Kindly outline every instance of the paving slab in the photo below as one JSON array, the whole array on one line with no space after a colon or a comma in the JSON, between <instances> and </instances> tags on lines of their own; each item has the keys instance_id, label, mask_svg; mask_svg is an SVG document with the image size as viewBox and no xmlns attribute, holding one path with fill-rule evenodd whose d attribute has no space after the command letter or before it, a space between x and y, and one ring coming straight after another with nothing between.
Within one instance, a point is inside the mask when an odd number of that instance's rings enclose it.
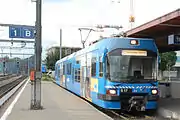
<instances>
[{"instance_id":1,"label":"paving slab","mask_svg":"<svg viewBox=\"0 0 180 120\"><path fill-rule=\"evenodd\" d=\"M30 110L31 92L31 85L28 83L17 102L14 106L11 113L10 114L7 118L7 120L112 120L111 118L101 112L100 112L92 106L80 98L67 91L51 82L42 82L42 105L44 109L42 110Z\"/></svg>"},{"instance_id":2,"label":"paving slab","mask_svg":"<svg viewBox=\"0 0 180 120\"><path fill-rule=\"evenodd\" d=\"M173 119L180 120L180 99L168 98L162 98L164 99L160 99L159 102L159 109L158 111L159 115L163 116L165 118L169 118Z\"/></svg>"}]
</instances>

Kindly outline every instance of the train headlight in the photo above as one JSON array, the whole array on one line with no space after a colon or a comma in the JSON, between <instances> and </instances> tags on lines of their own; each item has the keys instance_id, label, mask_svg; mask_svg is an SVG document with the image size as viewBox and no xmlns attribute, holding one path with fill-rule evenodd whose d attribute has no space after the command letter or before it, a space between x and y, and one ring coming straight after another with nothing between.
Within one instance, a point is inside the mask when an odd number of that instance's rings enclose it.
<instances>
[{"instance_id":1,"label":"train headlight","mask_svg":"<svg viewBox=\"0 0 180 120\"><path fill-rule=\"evenodd\" d=\"M138 40L131 40L130 43L132 45L138 45Z\"/></svg>"},{"instance_id":2,"label":"train headlight","mask_svg":"<svg viewBox=\"0 0 180 120\"><path fill-rule=\"evenodd\" d=\"M153 95L156 95L158 93L157 89L154 89L151 91Z\"/></svg>"},{"instance_id":3,"label":"train headlight","mask_svg":"<svg viewBox=\"0 0 180 120\"><path fill-rule=\"evenodd\" d=\"M116 91L117 90L112 89L108 90L107 91L106 93L108 94L115 95L117 94Z\"/></svg>"}]
</instances>

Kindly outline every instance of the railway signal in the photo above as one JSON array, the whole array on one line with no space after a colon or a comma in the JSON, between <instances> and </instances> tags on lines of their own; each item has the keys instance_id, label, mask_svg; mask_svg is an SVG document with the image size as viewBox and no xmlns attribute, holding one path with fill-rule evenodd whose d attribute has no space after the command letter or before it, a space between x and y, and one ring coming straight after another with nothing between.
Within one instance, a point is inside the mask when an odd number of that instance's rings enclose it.
<instances>
[{"instance_id":1,"label":"railway signal","mask_svg":"<svg viewBox=\"0 0 180 120\"><path fill-rule=\"evenodd\" d=\"M3 75L5 75L5 71L6 65L5 61L3 61Z\"/></svg>"},{"instance_id":2,"label":"railway signal","mask_svg":"<svg viewBox=\"0 0 180 120\"><path fill-rule=\"evenodd\" d=\"M3 61L3 68L5 68L5 61Z\"/></svg>"},{"instance_id":3,"label":"railway signal","mask_svg":"<svg viewBox=\"0 0 180 120\"><path fill-rule=\"evenodd\" d=\"M19 61L17 61L17 67L19 70Z\"/></svg>"}]
</instances>

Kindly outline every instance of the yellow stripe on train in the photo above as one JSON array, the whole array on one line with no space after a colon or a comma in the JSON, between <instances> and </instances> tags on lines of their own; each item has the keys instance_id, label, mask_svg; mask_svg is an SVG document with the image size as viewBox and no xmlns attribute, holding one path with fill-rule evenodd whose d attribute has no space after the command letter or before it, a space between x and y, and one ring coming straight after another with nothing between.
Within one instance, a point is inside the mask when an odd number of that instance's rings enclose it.
<instances>
[{"instance_id":1,"label":"yellow stripe on train","mask_svg":"<svg viewBox=\"0 0 180 120\"><path fill-rule=\"evenodd\" d=\"M98 79L94 78L89 79L91 80L90 84L91 82L91 91L94 92L98 92Z\"/></svg>"}]
</instances>

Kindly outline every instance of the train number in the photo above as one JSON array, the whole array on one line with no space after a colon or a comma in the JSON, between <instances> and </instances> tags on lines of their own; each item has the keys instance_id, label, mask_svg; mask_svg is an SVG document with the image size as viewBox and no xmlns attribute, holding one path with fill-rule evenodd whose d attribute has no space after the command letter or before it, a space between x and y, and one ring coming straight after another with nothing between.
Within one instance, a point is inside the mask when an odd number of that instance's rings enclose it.
<instances>
[{"instance_id":1,"label":"train number","mask_svg":"<svg viewBox=\"0 0 180 120\"><path fill-rule=\"evenodd\" d=\"M127 93L132 92L132 89L125 88L120 90L122 94L123 93Z\"/></svg>"}]
</instances>

